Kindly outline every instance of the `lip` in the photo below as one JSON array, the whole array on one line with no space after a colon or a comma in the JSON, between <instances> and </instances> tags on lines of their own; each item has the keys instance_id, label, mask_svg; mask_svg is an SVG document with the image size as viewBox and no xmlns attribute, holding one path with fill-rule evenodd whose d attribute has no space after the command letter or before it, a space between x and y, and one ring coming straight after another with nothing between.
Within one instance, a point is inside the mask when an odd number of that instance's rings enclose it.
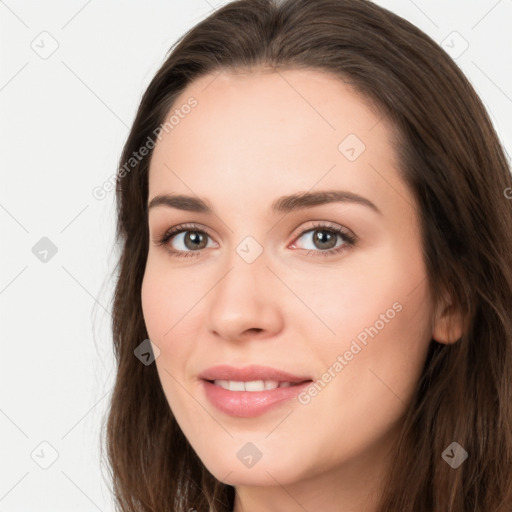
<instances>
[{"instance_id":1,"label":"lip","mask_svg":"<svg viewBox=\"0 0 512 512\"><path fill-rule=\"evenodd\" d=\"M200 374L201 383L207 399L220 411L230 416L250 418L260 415L286 401L294 398L313 382L310 377L301 377L274 368L254 365L243 368L236 368L226 365L211 367ZM296 383L292 386L255 392L249 391L230 391L214 384L214 380L248 381L261 380Z\"/></svg>"},{"instance_id":2,"label":"lip","mask_svg":"<svg viewBox=\"0 0 512 512\"><path fill-rule=\"evenodd\" d=\"M209 381L218 380L244 381L265 380L271 380L281 382L301 383L308 380L312 380L310 376L298 376L272 367L256 365L252 365L241 368L237 368L227 365L219 365L207 369L200 374L199 378Z\"/></svg>"},{"instance_id":3,"label":"lip","mask_svg":"<svg viewBox=\"0 0 512 512\"><path fill-rule=\"evenodd\" d=\"M311 380L297 385L258 392L244 391L229 391L206 380L201 381L207 399L220 411L231 416L249 418L260 415L286 401L294 398L302 391L311 384Z\"/></svg>"}]
</instances>

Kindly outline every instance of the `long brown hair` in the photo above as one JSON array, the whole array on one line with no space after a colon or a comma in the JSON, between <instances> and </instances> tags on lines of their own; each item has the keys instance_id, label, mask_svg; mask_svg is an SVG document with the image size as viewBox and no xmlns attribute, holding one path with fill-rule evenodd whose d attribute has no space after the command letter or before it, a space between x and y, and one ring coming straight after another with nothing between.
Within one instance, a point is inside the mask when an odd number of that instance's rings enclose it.
<instances>
[{"instance_id":1,"label":"long brown hair","mask_svg":"<svg viewBox=\"0 0 512 512\"><path fill-rule=\"evenodd\" d=\"M192 28L175 44L145 92L121 156L117 185L117 240L121 249L114 299L112 324L117 374L105 428L106 445L116 503L120 512L179 511L232 511L236 489L215 479L202 463L179 428L165 397L154 364L145 366L134 355L135 348L148 337L141 309L141 287L148 250L148 170L152 152L127 169L126 162L155 136L178 95L194 80L209 73L233 70L304 68L328 71L354 86L396 129L395 147L400 163L399 171L417 201L429 286L437 304L447 292L465 319L465 334L454 344L431 342L424 370L407 412L379 512L502 512L512 510L512 200L512 179L504 151L483 104L465 76L440 46L408 21L366 0L237 0L226 5ZM468 459L455 470L443 460L442 453L455 440L468 452Z\"/></svg>"}]
</instances>

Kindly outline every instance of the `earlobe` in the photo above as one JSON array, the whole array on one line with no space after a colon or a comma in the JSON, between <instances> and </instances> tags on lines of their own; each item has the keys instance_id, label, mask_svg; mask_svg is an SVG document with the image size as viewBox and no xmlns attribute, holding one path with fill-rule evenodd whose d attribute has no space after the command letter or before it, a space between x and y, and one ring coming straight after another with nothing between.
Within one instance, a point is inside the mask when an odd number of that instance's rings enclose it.
<instances>
[{"instance_id":1,"label":"earlobe","mask_svg":"<svg viewBox=\"0 0 512 512\"><path fill-rule=\"evenodd\" d=\"M440 343L449 344L456 343L462 336L464 332L464 324L462 316L458 308L456 308L453 304L449 303L443 307L441 312L438 311L433 324L432 338Z\"/></svg>"}]
</instances>

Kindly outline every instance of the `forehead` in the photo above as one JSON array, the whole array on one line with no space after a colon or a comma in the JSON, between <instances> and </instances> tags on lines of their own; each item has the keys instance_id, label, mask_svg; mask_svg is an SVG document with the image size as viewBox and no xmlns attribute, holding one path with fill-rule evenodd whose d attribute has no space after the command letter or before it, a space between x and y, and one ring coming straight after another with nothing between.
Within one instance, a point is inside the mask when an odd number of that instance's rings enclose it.
<instances>
[{"instance_id":1,"label":"forehead","mask_svg":"<svg viewBox=\"0 0 512 512\"><path fill-rule=\"evenodd\" d=\"M324 71L308 69L291 69L279 71L262 70L229 72L225 70L202 77L191 84L178 96L166 119L174 118L172 130L175 140L189 135L188 130L195 132L194 142L209 150L223 142L236 142L238 147L243 146L246 152L253 148L253 153L258 153L257 143L264 143L267 148L288 144L302 144L307 138L316 143L328 136L327 142L352 133L363 139L370 139L368 132L384 118L371 107L369 102L342 79ZM193 97L197 105L192 110L187 107ZM379 137L378 132L373 139L373 143ZM224 136L231 137L230 141L225 141ZM189 112L183 116L181 110ZM181 114L179 120L175 114Z\"/></svg>"},{"instance_id":2,"label":"forehead","mask_svg":"<svg viewBox=\"0 0 512 512\"><path fill-rule=\"evenodd\" d=\"M259 189L261 194L272 197L298 190L309 190L317 184L321 189L342 187L354 192L378 195L383 180L377 167L387 174L394 172L395 176L386 176L390 181L397 180L395 154L391 137L392 133L386 121L368 102L341 79L322 71L301 69L272 72L265 70L232 73L226 70L202 77L188 86L177 99L167 115L167 120L173 118L172 128L157 143L152 157L149 182L150 198L159 193L176 192L209 197L213 189L219 192L219 200L233 200L233 196ZM183 108L193 100L195 107Z\"/></svg>"}]
</instances>

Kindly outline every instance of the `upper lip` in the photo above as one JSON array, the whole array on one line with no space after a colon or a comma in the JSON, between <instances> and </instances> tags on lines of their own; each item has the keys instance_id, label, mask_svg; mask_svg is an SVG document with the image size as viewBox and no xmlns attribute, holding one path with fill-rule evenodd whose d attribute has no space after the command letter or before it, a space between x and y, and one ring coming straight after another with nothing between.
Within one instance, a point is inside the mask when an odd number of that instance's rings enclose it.
<instances>
[{"instance_id":1,"label":"upper lip","mask_svg":"<svg viewBox=\"0 0 512 512\"><path fill-rule=\"evenodd\" d=\"M211 367L202 372L199 376L202 379L210 381L218 380L239 381L254 381L258 380L297 383L312 380L307 376L299 376L274 368L265 366L255 365L246 366L242 368L237 368L227 365L220 365Z\"/></svg>"}]
</instances>

